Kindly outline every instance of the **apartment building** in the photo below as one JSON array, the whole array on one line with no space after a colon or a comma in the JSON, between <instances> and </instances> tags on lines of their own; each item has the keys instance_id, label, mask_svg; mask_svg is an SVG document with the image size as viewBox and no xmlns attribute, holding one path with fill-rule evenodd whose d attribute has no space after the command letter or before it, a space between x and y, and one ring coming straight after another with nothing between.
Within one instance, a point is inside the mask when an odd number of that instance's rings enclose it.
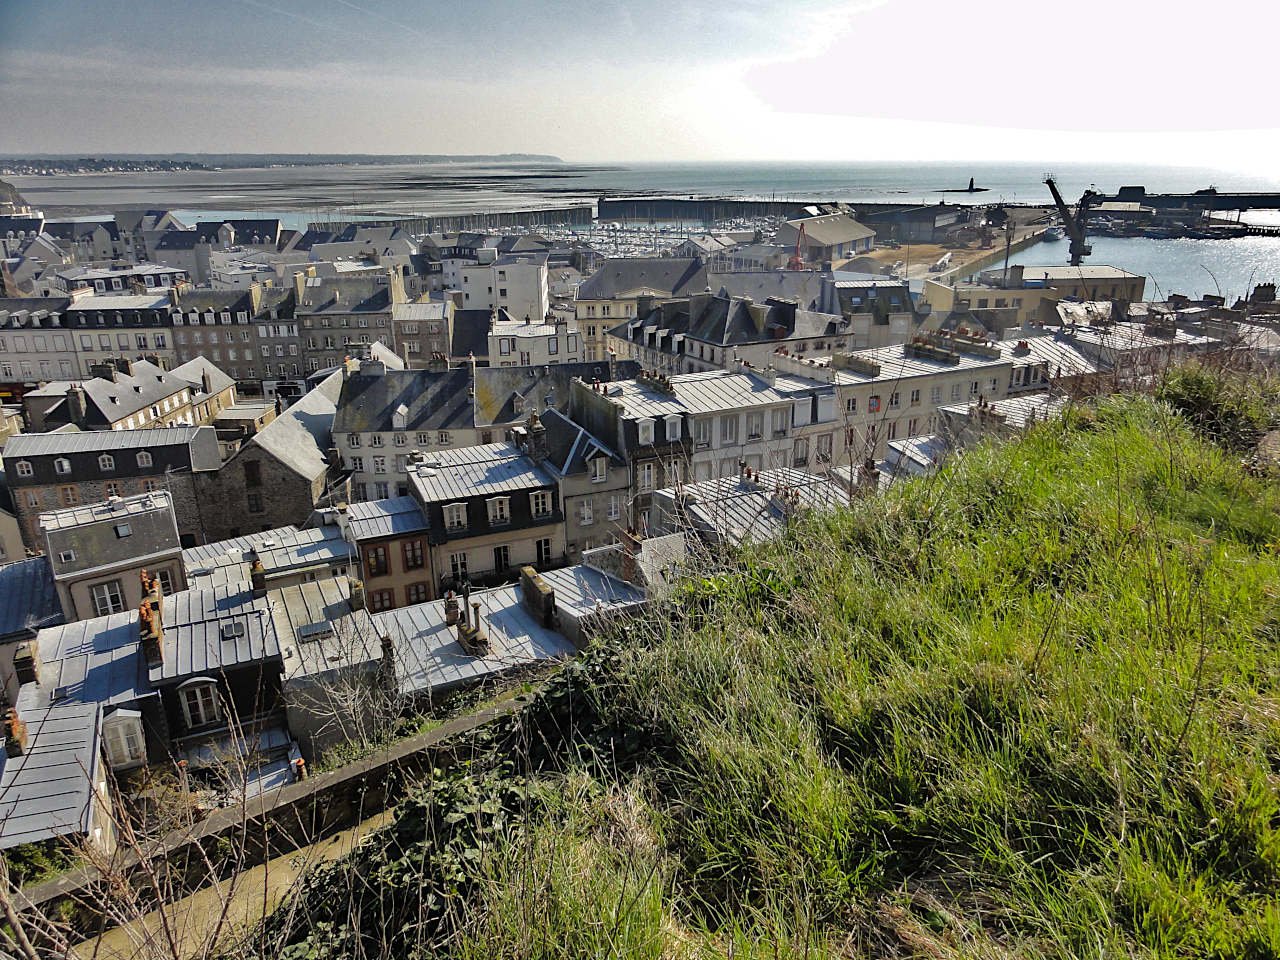
<instances>
[{"instance_id":1,"label":"apartment building","mask_svg":"<svg viewBox=\"0 0 1280 960\"><path fill-rule=\"evenodd\" d=\"M406 302L402 274L394 269L375 277L335 278L308 276L301 272L294 274L295 315L302 334L302 368L307 374L337 366L346 356L365 351L374 341L396 350L392 329L393 305Z\"/></svg>"},{"instance_id":2,"label":"apartment building","mask_svg":"<svg viewBox=\"0 0 1280 960\"><path fill-rule=\"evenodd\" d=\"M455 308L451 300L392 304L391 335L397 351L407 366L422 366L434 355L448 356L451 351Z\"/></svg>"},{"instance_id":3,"label":"apartment building","mask_svg":"<svg viewBox=\"0 0 1280 960\"><path fill-rule=\"evenodd\" d=\"M657 303L653 297L643 296L637 299L637 316L607 330L608 344L618 357L636 360L648 369L674 374L728 368L735 358L763 368L779 345L799 354L823 354L839 349L850 340L851 322L838 315L800 309L796 301L772 297L760 303L748 297L733 297L704 293Z\"/></svg>"},{"instance_id":4,"label":"apartment building","mask_svg":"<svg viewBox=\"0 0 1280 960\"><path fill-rule=\"evenodd\" d=\"M621 321L636 317L639 297L652 297L656 300L688 296L710 291L708 273L704 262L697 258L613 258L604 261L575 291L575 314L584 338L584 359L590 361L606 359L609 346L607 332Z\"/></svg>"},{"instance_id":5,"label":"apartment building","mask_svg":"<svg viewBox=\"0 0 1280 960\"><path fill-rule=\"evenodd\" d=\"M175 297L172 314L174 352L179 363L205 356L236 381L246 393L270 398L285 392L296 397L303 392L303 345L295 312L297 302L295 290L251 284L246 290L185 289Z\"/></svg>"},{"instance_id":6,"label":"apartment building","mask_svg":"<svg viewBox=\"0 0 1280 960\"><path fill-rule=\"evenodd\" d=\"M146 593L141 578L144 573L156 578L165 597L187 587L180 538L171 496L163 490L43 513L38 520L66 623L136 609Z\"/></svg>"},{"instance_id":7,"label":"apartment building","mask_svg":"<svg viewBox=\"0 0 1280 960\"><path fill-rule=\"evenodd\" d=\"M139 263L114 263L104 266L72 266L54 271L55 285L59 291L64 294L76 289L87 288L101 296L119 296L138 295L156 292L162 293L169 288L190 282L190 275L186 270L160 264L143 262Z\"/></svg>"},{"instance_id":8,"label":"apartment building","mask_svg":"<svg viewBox=\"0 0 1280 960\"><path fill-rule=\"evenodd\" d=\"M579 362L585 359L583 344L576 322L557 316L553 321L526 318L522 320L498 319L496 313L490 321L488 336L488 354L490 366L540 366Z\"/></svg>"},{"instance_id":9,"label":"apartment building","mask_svg":"<svg viewBox=\"0 0 1280 960\"><path fill-rule=\"evenodd\" d=\"M840 454L835 391L831 385L796 375L777 376L771 371L752 372L740 364L738 370L720 370L669 377L662 374L646 374L634 380L603 384L576 382L569 416L626 459L631 473L628 523L638 526L648 514L653 490L678 486L689 481L736 475L744 465L757 469L785 466L801 468L832 462Z\"/></svg>"},{"instance_id":10,"label":"apartment building","mask_svg":"<svg viewBox=\"0 0 1280 960\"><path fill-rule=\"evenodd\" d=\"M505 254L488 263L482 262L460 267L459 272L464 309L502 309L517 319L539 321L546 317L550 308L547 259L546 253L529 252Z\"/></svg>"},{"instance_id":11,"label":"apartment building","mask_svg":"<svg viewBox=\"0 0 1280 960\"><path fill-rule=\"evenodd\" d=\"M154 357L166 368L173 365L177 356L173 341L172 300L176 292L171 288L168 294L135 294L116 296L86 296L74 298L65 311L63 326L73 333L79 375L90 375L90 367L121 357Z\"/></svg>"},{"instance_id":12,"label":"apartment building","mask_svg":"<svg viewBox=\"0 0 1280 960\"><path fill-rule=\"evenodd\" d=\"M20 434L9 439L3 451L4 470L25 545L35 552L45 549L38 522L42 513L62 508L96 504L114 497L128 497L148 493L167 492L175 512L182 543L189 546L204 540L204 527L209 514L220 510L216 503L202 501L196 487L197 476L216 474L221 463L215 429L207 425L144 429Z\"/></svg>"},{"instance_id":13,"label":"apartment building","mask_svg":"<svg viewBox=\"0 0 1280 960\"><path fill-rule=\"evenodd\" d=\"M65 312L71 301L68 297L0 299L0 396L7 400L18 400L28 387L33 387L40 381L75 378L81 373L76 348L75 335L67 329Z\"/></svg>"}]
</instances>

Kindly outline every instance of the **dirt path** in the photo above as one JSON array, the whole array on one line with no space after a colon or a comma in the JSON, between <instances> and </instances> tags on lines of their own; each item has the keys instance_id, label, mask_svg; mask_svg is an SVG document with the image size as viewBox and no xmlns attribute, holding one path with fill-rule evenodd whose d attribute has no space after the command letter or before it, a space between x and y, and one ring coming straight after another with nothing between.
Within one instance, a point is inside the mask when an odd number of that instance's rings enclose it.
<instances>
[{"instance_id":1,"label":"dirt path","mask_svg":"<svg viewBox=\"0 0 1280 960\"><path fill-rule=\"evenodd\" d=\"M165 912L178 947L178 956L186 960L213 955L210 940L229 894L230 901L219 940L224 946L254 925L278 904L290 887L305 870L322 862L339 858L352 850L361 839L390 820L393 812L389 809L320 842L276 858L242 873L230 892L225 883L204 888L179 901ZM135 923L108 931L102 937L79 944L74 948L76 956L85 960L172 960L173 955L160 913L150 913Z\"/></svg>"}]
</instances>

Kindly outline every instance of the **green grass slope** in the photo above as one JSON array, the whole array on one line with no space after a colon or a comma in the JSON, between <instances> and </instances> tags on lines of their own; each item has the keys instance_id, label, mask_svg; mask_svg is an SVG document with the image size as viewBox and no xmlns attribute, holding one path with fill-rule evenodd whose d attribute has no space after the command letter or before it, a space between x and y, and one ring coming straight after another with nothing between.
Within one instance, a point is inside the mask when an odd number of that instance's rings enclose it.
<instances>
[{"instance_id":1,"label":"green grass slope","mask_svg":"<svg viewBox=\"0 0 1280 960\"><path fill-rule=\"evenodd\" d=\"M1276 606L1280 487L1244 473L1237 457L1199 438L1166 405L1123 399L1076 412L1012 445L977 449L934 478L904 485L691 579L663 614L588 655L509 725L476 742L474 761L438 778L401 806L395 824L347 860L310 878L260 933L254 950L293 957L442 955L462 957L1271 957L1280 955L1280 668Z\"/></svg>"}]
</instances>

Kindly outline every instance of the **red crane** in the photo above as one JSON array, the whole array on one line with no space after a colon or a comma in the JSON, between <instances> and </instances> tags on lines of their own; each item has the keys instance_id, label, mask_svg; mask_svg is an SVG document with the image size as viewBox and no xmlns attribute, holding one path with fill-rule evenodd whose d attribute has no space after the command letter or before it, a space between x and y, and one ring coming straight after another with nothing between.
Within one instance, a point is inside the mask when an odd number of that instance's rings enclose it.
<instances>
[{"instance_id":1,"label":"red crane","mask_svg":"<svg viewBox=\"0 0 1280 960\"><path fill-rule=\"evenodd\" d=\"M794 250L788 264L788 269L795 271L805 269L805 264L804 251L807 245L807 238L804 224L801 222L798 232Z\"/></svg>"}]
</instances>

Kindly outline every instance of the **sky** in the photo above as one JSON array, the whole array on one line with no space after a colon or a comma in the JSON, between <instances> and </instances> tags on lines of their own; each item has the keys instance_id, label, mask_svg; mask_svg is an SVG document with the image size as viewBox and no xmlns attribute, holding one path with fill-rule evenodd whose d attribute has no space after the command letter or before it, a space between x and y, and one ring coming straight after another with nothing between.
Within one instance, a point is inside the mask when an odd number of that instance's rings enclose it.
<instances>
[{"instance_id":1,"label":"sky","mask_svg":"<svg viewBox=\"0 0 1280 960\"><path fill-rule=\"evenodd\" d=\"M0 153L320 152L325 153L548 153L573 161L806 160L1113 160L1208 166L1270 174L1280 151L1276 112L1265 107L1280 3L1246 0L1151 5L1147 0L827 0L633 0L304 0L0 0Z\"/></svg>"}]
</instances>

